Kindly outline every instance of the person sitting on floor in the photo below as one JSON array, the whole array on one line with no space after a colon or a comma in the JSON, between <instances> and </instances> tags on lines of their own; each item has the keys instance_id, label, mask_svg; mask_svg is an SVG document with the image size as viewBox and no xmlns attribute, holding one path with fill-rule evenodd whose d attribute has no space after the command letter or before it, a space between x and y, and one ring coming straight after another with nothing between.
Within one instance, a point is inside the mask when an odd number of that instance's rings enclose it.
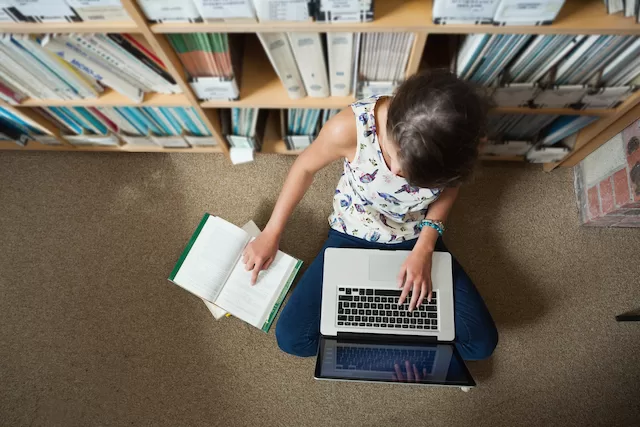
<instances>
[{"instance_id":1,"label":"person sitting on floor","mask_svg":"<svg viewBox=\"0 0 640 427\"><path fill-rule=\"evenodd\" d=\"M473 87L447 71L430 70L413 76L401 84L393 96L376 96L356 102L330 119L321 130L316 140L294 162L266 227L259 237L247 246L243 255L247 270L252 270L254 283L260 271L268 268L275 256L283 230L291 214L311 184L316 173L334 161L344 158L344 169L333 198L333 211L329 218L330 230L326 242L293 291L277 322L276 337L282 351L301 357L317 355L319 339L324 251L330 247L412 250L398 273L398 282L403 291L400 302L409 297L411 311L431 294L431 261L434 250L447 251L436 228L418 226L425 218L443 227L461 184L470 177L477 159L479 142L483 135L486 119L486 104ZM497 345L498 335L493 319L475 286L455 258L453 268L456 345L464 360L488 359Z\"/></svg>"}]
</instances>

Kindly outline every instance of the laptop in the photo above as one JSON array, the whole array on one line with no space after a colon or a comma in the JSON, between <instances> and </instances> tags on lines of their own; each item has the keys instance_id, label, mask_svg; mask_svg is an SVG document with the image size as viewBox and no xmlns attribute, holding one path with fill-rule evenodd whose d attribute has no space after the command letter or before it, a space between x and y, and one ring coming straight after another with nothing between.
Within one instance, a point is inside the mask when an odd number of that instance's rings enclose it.
<instances>
[{"instance_id":1,"label":"laptop","mask_svg":"<svg viewBox=\"0 0 640 427\"><path fill-rule=\"evenodd\" d=\"M321 380L332 380L403 383L437 386L474 387L475 383L453 342L455 335L452 266L452 256L446 252L434 252L432 264L432 298L430 303L425 299L419 307L409 312L410 294L401 307L397 303L402 290L396 285L397 274L410 251L400 251L342 248L327 248L325 253L319 349L314 378Z\"/></svg>"}]
</instances>

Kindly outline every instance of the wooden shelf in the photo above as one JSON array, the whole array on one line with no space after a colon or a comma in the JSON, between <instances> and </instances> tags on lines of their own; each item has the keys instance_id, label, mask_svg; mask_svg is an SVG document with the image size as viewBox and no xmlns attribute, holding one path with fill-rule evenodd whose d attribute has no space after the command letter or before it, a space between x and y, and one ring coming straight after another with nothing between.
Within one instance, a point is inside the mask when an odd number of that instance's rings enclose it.
<instances>
[{"instance_id":1,"label":"wooden shelf","mask_svg":"<svg viewBox=\"0 0 640 427\"><path fill-rule=\"evenodd\" d=\"M640 26L633 18L625 18L620 14L608 15L601 0L567 0L559 15L552 25L544 26L504 26L482 25L437 25L432 22L432 10L433 0L382 0L375 2L375 21L366 23L354 23L350 22L327 24L312 22L266 22L256 23L224 22L193 24L188 23L156 24L150 26L152 31L158 33L215 32L266 32L311 31L325 32L338 31L361 32L413 32L436 33L512 33L547 34L639 34Z\"/></svg>"},{"instance_id":2,"label":"wooden shelf","mask_svg":"<svg viewBox=\"0 0 640 427\"><path fill-rule=\"evenodd\" d=\"M202 102L201 106L205 108L219 107L223 108L238 107L271 108L343 108L355 101L355 96L318 98L306 97L299 99L291 99L268 59L256 36L247 37L240 82L240 96L238 101L215 100Z\"/></svg>"},{"instance_id":3,"label":"wooden shelf","mask_svg":"<svg viewBox=\"0 0 640 427\"><path fill-rule=\"evenodd\" d=\"M146 152L169 153L222 153L221 147L201 147L179 148L170 148L147 146L144 147L131 145L113 146L75 146L53 145L42 144L36 141L29 141L24 148L11 141L0 141L0 150L23 151L65 151L82 152L86 151L93 152Z\"/></svg>"},{"instance_id":4,"label":"wooden shelf","mask_svg":"<svg viewBox=\"0 0 640 427\"><path fill-rule=\"evenodd\" d=\"M191 105L187 99L183 94L172 94L146 93L142 103L137 103L125 96L111 89L107 88L103 94L95 99L63 100L41 99L29 98L21 102L20 107L36 107L59 106L69 107L72 106L82 106L86 107L97 106L103 107L112 106L167 106L165 107L180 106L187 107Z\"/></svg>"},{"instance_id":5,"label":"wooden shelf","mask_svg":"<svg viewBox=\"0 0 640 427\"><path fill-rule=\"evenodd\" d=\"M285 142L282 137L280 129L280 111L274 110L269 112L265 129L265 133L263 137L263 143L261 153L274 154L294 155L298 155L304 150L289 150Z\"/></svg>"},{"instance_id":6,"label":"wooden shelf","mask_svg":"<svg viewBox=\"0 0 640 427\"><path fill-rule=\"evenodd\" d=\"M133 21L127 22L101 22L90 21L86 22L79 22L75 23L67 22L45 23L22 23L18 22L12 23L4 23L0 24L0 32L5 33L24 33L28 34L51 33L138 33L139 29Z\"/></svg>"}]
</instances>

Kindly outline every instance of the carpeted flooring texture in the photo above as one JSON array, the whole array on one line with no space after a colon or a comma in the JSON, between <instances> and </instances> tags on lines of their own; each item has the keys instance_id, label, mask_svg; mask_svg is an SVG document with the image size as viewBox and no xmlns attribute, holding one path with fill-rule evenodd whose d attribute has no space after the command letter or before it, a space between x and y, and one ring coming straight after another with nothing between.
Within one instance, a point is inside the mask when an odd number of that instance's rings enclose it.
<instances>
[{"instance_id":1,"label":"carpeted flooring texture","mask_svg":"<svg viewBox=\"0 0 640 427\"><path fill-rule=\"evenodd\" d=\"M463 189L448 225L446 242L474 280L494 316L500 332L500 344L491 360L469 364L480 386L468 393L456 389L327 382L313 380L314 359L299 359L279 352L272 329L267 335L233 318L215 322L201 300L165 280L204 211L217 214L239 225L252 218L263 227L293 158L259 155L255 163L233 167L221 155L58 153L4 153L0 153L0 425L5 426L441 426L627 426L640 425L640 323L615 323L614 315L640 307L639 263L640 230L579 228L574 201L571 170L561 170L547 175L534 166L487 164L480 168L474 181ZM309 262L320 247L328 228L326 221L340 166L336 164L321 172L291 220L280 248Z\"/></svg>"}]
</instances>

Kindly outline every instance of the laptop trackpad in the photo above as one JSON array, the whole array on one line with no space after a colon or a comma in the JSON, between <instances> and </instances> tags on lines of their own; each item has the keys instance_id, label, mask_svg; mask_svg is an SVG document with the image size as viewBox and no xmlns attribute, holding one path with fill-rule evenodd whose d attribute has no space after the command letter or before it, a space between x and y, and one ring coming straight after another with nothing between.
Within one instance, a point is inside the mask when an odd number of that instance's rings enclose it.
<instances>
[{"instance_id":1,"label":"laptop trackpad","mask_svg":"<svg viewBox=\"0 0 640 427\"><path fill-rule=\"evenodd\" d=\"M403 263L407 256L407 253L387 251L381 251L381 253L375 253L370 256L369 261L369 280L372 281L391 282L395 283L398 274Z\"/></svg>"}]
</instances>

